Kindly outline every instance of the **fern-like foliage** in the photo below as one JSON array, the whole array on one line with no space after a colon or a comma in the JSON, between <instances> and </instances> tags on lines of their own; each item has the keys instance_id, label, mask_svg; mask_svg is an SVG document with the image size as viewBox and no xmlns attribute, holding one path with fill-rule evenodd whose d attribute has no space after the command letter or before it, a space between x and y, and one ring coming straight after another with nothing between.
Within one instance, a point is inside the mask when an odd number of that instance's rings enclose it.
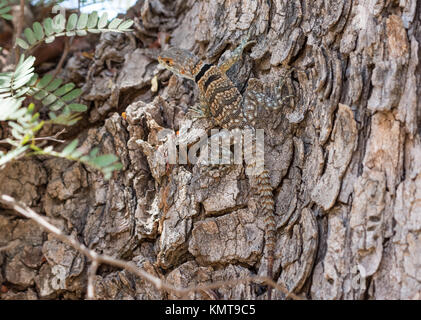
<instances>
[{"instance_id":1,"label":"fern-like foliage","mask_svg":"<svg viewBox=\"0 0 421 320\"><path fill-rule=\"evenodd\" d=\"M115 155L110 154L102 155L98 155L99 148L94 148L87 154L76 148L79 140L75 139L60 152L53 150L53 146L48 146L42 149L36 145L36 133L42 128L46 121L39 120L39 113L34 113L35 108L34 104L30 104L27 108L22 106L23 97L19 99L9 98L4 99L0 98L0 121L8 121L8 124L11 129L11 137L1 141L13 146L12 150L5 154L0 151L0 168L8 162L25 155L27 152L32 150L31 154L46 155L63 158L70 160L81 162L94 168L99 170L103 173L106 180L110 178L113 171L120 170L122 166Z\"/></svg>"},{"instance_id":2,"label":"fern-like foliage","mask_svg":"<svg viewBox=\"0 0 421 320\"><path fill-rule=\"evenodd\" d=\"M49 146L43 149L33 146L31 146L35 154L51 155L51 156L63 158L70 160L81 162L101 171L102 171L106 180L110 178L113 171L122 169L122 164L118 162L118 157L112 154L98 155L99 148L93 148L88 154L84 154L84 153L81 149L77 149L78 143L78 138L69 143L61 152L54 151L52 146Z\"/></svg>"},{"instance_id":3,"label":"fern-like foliage","mask_svg":"<svg viewBox=\"0 0 421 320\"><path fill-rule=\"evenodd\" d=\"M7 20L12 20L12 16L8 13L11 11L11 7L9 6L7 1L5 0L0 0L0 17Z\"/></svg>"},{"instance_id":4,"label":"fern-like foliage","mask_svg":"<svg viewBox=\"0 0 421 320\"><path fill-rule=\"evenodd\" d=\"M133 22L132 20L124 20L117 18L114 19L108 24L108 16L106 12L99 17L97 12L95 10L92 14L83 13L79 16L75 13L71 14L67 20L62 14L56 15L53 19L49 18L45 19L42 24L36 21L31 28L25 28L24 33L26 41L18 37L15 42L21 47L26 50L30 49L42 42L51 43L56 37L65 36L85 36L88 32L92 33L109 32L122 32L131 31L130 27L132 26Z\"/></svg>"},{"instance_id":5,"label":"fern-like foliage","mask_svg":"<svg viewBox=\"0 0 421 320\"><path fill-rule=\"evenodd\" d=\"M60 152L55 151L51 145L41 149L36 142L43 139L35 136L46 123L52 123L66 125L74 125L81 117L81 113L87 110L87 106L75 102L83 92L72 83L63 84L62 79L55 79L50 75L46 75L41 78L34 72L34 56L26 57L22 55L13 72L0 73L0 121L5 121L10 128L11 136L0 142L8 144L13 148L7 153L0 151L0 168L8 162L28 154L38 154L55 156L81 162L100 170L104 173L105 179L109 179L113 171L121 169L122 165L117 162L118 158L113 155L98 155L98 149L94 148L90 153L84 154L81 149L77 149L78 141L74 140ZM38 22L34 23L32 27L24 30L25 40L17 38L17 44L24 49L29 49L44 41L48 43L53 41L56 37L63 36L85 35L89 32L94 33L114 31L112 32L120 32L130 31L130 26L134 23L130 20L124 21L120 19L115 19L108 23L107 14L103 14L100 19L95 11L91 14L70 15L67 21L61 14L57 15L54 19L48 18L44 20L42 25ZM40 115L35 110L34 103L25 108L23 101L30 96L41 102L49 111L47 120L39 120ZM0 17L4 17L10 10L7 6L6 0L0 0Z\"/></svg>"},{"instance_id":6,"label":"fern-like foliage","mask_svg":"<svg viewBox=\"0 0 421 320\"><path fill-rule=\"evenodd\" d=\"M31 56L25 59L24 55L21 55L20 59L17 65L15 70L12 72L0 73L0 98L17 97L23 96L29 89L25 86L31 79L34 75L34 69L33 64L35 60L35 57Z\"/></svg>"},{"instance_id":7,"label":"fern-like foliage","mask_svg":"<svg viewBox=\"0 0 421 320\"><path fill-rule=\"evenodd\" d=\"M23 98L18 99L10 98L5 98L7 99L0 98L0 121L4 121L13 120L19 119L25 112L24 108L20 109L18 108L20 108L22 104Z\"/></svg>"},{"instance_id":8,"label":"fern-like foliage","mask_svg":"<svg viewBox=\"0 0 421 320\"><path fill-rule=\"evenodd\" d=\"M81 118L74 114L76 113L87 111L87 106L77 103L71 103L81 95L81 89L75 87L75 83L67 83L62 85L62 79L53 79L52 75L47 74L42 79L38 80L38 75L34 73L34 69L33 64L35 59L32 55L26 59L22 54L16 68L13 72L0 73L0 99L15 98L14 103L11 104L12 100L3 101L2 104L9 104L16 106L17 98L24 96L33 96L36 100L40 100L43 105L49 108L49 112L50 122L65 125L73 125ZM5 108L6 110L11 108Z\"/></svg>"},{"instance_id":9,"label":"fern-like foliage","mask_svg":"<svg viewBox=\"0 0 421 320\"><path fill-rule=\"evenodd\" d=\"M23 98L16 99L12 97L4 99L0 97L0 121L6 121L11 129L11 136L3 141L1 141L15 147L6 154L0 154L0 168L6 163L23 155L31 147L27 144L31 141L34 142L35 133L40 130L44 124L44 121L39 121L39 113L34 113L35 106L31 103L27 108L22 106Z\"/></svg>"},{"instance_id":10,"label":"fern-like foliage","mask_svg":"<svg viewBox=\"0 0 421 320\"><path fill-rule=\"evenodd\" d=\"M5 139L5 142L15 147L6 154L0 152L0 168L6 163L23 155L29 150L33 150L32 154L48 155L81 162L99 170L103 172L105 179L109 179L114 170L120 170L122 166L115 155L110 154L102 155L98 155L99 148L92 149L87 155L79 149L77 149L78 141L76 138L60 152L54 151L52 145L42 149L35 144L35 135L43 126L45 122L39 120L39 113L34 113L34 104L30 104L28 108L23 107L19 108L20 102L12 98L0 99L0 115L0 121L7 120L10 127L12 137ZM6 109L4 103L13 103L13 108L9 104ZM7 114L3 110L8 110Z\"/></svg>"},{"instance_id":11,"label":"fern-like foliage","mask_svg":"<svg viewBox=\"0 0 421 320\"><path fill-rule=\"evenodd\" d=\"M79 88L75 88L75 83L67 83L62 86L62 79L53 79L52 75L48 74L39 79L37 75L35 75L28 84L29 90L27 94L34 97L36 100L40 100L43 105L51 110L48 115L53 122L57 117L57 111L62 111L61 116L70 116L74 112L83 112L87 110L87 106L82 104L72 102L80 96L83 91Z\"/></svg>"},{"instance_id":12,"label":"fern-like foliage","mask_svg":"<svg viewBox=\"0 0 421 320\"><path fill-rule=\"evenodd\" d=\"M24 145L29 141L34 138L36 132L42 128L44 121L39 121L39 113L34 113L34 104L30 104L28 108L21 108L15 111L12 115L13 120L9 119L8 125L11 127L11 132L13 139L9 138L5 140L10 144L17 147Z\"/></svg>"}]
</instances>

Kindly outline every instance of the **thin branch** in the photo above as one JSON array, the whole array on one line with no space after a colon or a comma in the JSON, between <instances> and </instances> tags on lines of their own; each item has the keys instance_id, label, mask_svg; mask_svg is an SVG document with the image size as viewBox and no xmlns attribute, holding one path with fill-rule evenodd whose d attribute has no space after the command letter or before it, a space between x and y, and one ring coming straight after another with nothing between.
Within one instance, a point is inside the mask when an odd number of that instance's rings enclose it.
<instances>
[{"instance_id":1,"label":"thin branch","mask_svg":"<svg viewBox=\"0 0 421 320\"><path fill-rule=\"evenodd\" d=\"M24 0L20 0L20 9L19 16L16 29L15 40L15 62L17 66L17 64L19 60L20 53L20 49L16 42L16 38L20 37L23 29L24 21L24 10L25 4Z\"/></svg>"},{"instance_id":2,"label":"thin branch","mask_svg":"<svg viewBox=\"0 0 421 320\"><path fill-rule=\"evenodd\" d=\"M52 136L42 137L38 137L33 139L34 141L45 140L52 141L60 143L64 143L65 141L66 140L62 140L58 139L59 136L65 133L66 133L66 129L64 127L63 129Z\"/></svg>"},{"instance_id":3,"label":"thin branch","mask_svg":"<svg viewBox=\"0 0 421 320\"><path fill-rule=\"evenodd\" d=\"M220 281L209 284L200 285L183 288L176 287L160 279L137 267L134 263L116 259L107 255L99 254L82 244L74 238L64 234L61 230L50 223L44 218L26 205L17 201L13 198L7 195L0 195L0 202L12 208L17 212L27 218L31 219L49 232L55 237L84 255L93 263L89 269L88 290L87 298L94 298L93 286L94 278L97 269L100 264L106 264L126 270L151 283L159 290L164 290L179 295L185 295L194 292L207 291L225 286L234 286L240 284L252 282L263 283L272 287L284 293L286 297L298 300L304 300L304 298L291 293L283 286L264 276L252 276L236 279L224 281Z\"/></svg>"},{"instance_id":4,"label":"thin branch","mask_svg":"<svg viewBox=\"0 0 421 320\"><path fill-rule=\"evenodd\" d=\"M64 140L55 139L54 137L39 137L37 138L32 139L35 141L45 140L52 141L60 143L64 143L66 141Z\"/></svg>"},{"instance_id":5,"label":"thin branch","mask_svg":"<svg viewBox=\"0 0 421 320\"><path fill-rule=\"evenodd\" d=\"M63 53L57 66L53 73L53 78L55 78L61 70L64 62L67 57L67 56L75 38L74 36L70 38L70 42L68 37L65 37L64 42L64 48ZM78 17L80 14L80 0L78 0Z\"/></svg>"},{"instance_id":6,"label":"thin branch","mask_svg":"<svg viewBox=\"0 0 421 320\"><path fill-rule=\"evenodd\" d=\"M66 132L66 129L62 129L62 130L52 136L40 137L34 138L31 140L38 141L42 141L46 140L61 143L67 142L64 140L57 139L60 135ZM9 144L10 146L10 142L6 139L2 139L4 140L0 140L0 144Z\"/></svg>"},{"instance_id":7,"label":"thin branch","mask_svg":"<svg viewBox=\"0 0 421 320\"><path fill-rule=\"evenodd\" d=\"M70 47L69 40L67 37L65 37L64 42L64 48L63 53L58 64L57 65L52 75L54 79L55 78L61 70L64 62L67 57L69 50ZM73 40L73 36L71 41L72 42Z\"/></svg>"},{"instance_id":8,"label":"thin branch","mask_svg":"<svg viewBox=\"0 0 421 320\"><path fill-rule=\"evenodd\" d=\"M8 244L4 246L0 247L0 252L5 251L7 251L15 247L19 242L20 241L13 241Z\"/></svg>"},{"instance_id":9,"label":"thin branch","mask_svg":"<svg viewBox=\"0 0 421 320\"><path fill-rule=\"evenodd\" d=\"M87 299L92 300L95 298L94 284L95 278L96 273L99 266L98 262L94 260L91 264L88 271L88 280L87 295Z\"/></svg>"}]
</instances>

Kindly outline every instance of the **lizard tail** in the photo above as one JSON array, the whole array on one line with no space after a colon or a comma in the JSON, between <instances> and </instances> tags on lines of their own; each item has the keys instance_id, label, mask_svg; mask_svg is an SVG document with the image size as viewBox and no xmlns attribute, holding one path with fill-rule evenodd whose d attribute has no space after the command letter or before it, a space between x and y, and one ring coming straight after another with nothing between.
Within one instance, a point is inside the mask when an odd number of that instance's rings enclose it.
<instances>
[{"instance_id":1,"label":"lizard tail","mask_svg":"<svg viewBox=\"0 0 421 320\"><path fill-rule=\"evenodd\" d=\"M276 242L276 228L274 212L274 202L269 172L264 165L264 157L250 158L251 161L247 161L247 155L253 155L253 145L256 144L256 155L258 150L262 156L264 152L261 148L264 146L257 143L245 143L245 153L247 166L246 167L246 174L250 177L255 177L252 180L257 194L259 198L260 206L264 218L265 236L265 248L264 252L266 261L267 271L266 276L273 280L273 274L274 254ZM271 287L268 285L268 299L271 300Z\"/></svg>"},{"instance_id":2,"label":"lizard tail","mask_svg":"<svg viewBox=\"0 0 421 320\"><path fill-rule=\"evenodd\" d=\"M274 213L274 203L271 184L268 170L264 169L262 173L258 176L257 181L258 186L257 191L259 195L264 216L265 228L265 243L266 249L267 271L267 276L271 279L273 279L273 274L274 254L276 242L276 227ZM268 299L271 300L271 288L272 287L268 286Z\"/></svg>"}]
</instances>

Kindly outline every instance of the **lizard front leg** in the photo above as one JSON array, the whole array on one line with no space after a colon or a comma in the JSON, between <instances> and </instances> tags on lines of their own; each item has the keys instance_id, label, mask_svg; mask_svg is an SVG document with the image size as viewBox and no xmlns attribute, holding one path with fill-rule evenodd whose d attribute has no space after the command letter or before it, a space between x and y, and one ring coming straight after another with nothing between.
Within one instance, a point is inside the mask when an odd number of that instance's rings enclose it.
<instances>
[{"instance_id":1,"label":"lizard front leg","mask_svg":"<svg viewBox=\"0 0 421 320\"><path fill-rule=\"evenodd\" d=\"M200 93L199 96L199 104L195 104L194 106L189 107L189 111L192 113L192 117L195 118L210 118L210 110L207 102L206 101L205 97Z\"/></svg>"},{"instance_id":2,"label":"lizard front leg","mask_svg":"<svg viewBox=\"0 0 421 320\"><path fill-rule=\"evenodd\" d=\"M248 34L246 38L242 40L241 44L234 50L229 58L218 65L219 69L223 72L226 73L242 56L243 51L248 45L253 44L257 41L247 41L249 37L249 35Z\"/></svg>"}]
</instances>

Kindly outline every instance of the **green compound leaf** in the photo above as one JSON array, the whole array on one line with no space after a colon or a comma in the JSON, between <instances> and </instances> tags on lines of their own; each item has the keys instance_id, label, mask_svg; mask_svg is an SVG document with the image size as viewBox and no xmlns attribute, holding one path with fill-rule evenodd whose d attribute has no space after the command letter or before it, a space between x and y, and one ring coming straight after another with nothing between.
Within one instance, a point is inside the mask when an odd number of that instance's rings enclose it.
<instances>
[{"instance_id":1,"label":"green compound leaf","mask_svg":"<svg viewBox=\"0 0 421 320\"><path fill-rule=\"evenodd\" d=\"M39 41L43 39L44 37L44 32L43 28L39 22L35 22L33 25L33 29L36 40Z\"/></svg>"},{"instance_id":2,"label":"green compound leaf","mask_svg":"<svg viewBox=\"0 0 421 320\"><path fill-rule=\"evenodd\" d=\"M128 20L123 22L118 26L118 30L121 31L130 31L129 27L130 28L133 25L134 21L130 20Z\"/></svg>"},{"instance_id":3,"label":"green compound leaf","mask_svg":"<svg viewBox=\"0 0 421 320\"><path fill-rule=\"evenodd\" d=\"M62 14L59 14L53 18L53 22L52 25L54 33L60 33L65 29L66 19Z\"/></svg>"},{"instance_id":4,"label":"green compound leaf","mask_svg":"<svg viewBox=\"0 0 421 320\"><path fill-rule=\"evenodd\" d=\"M98 24L98 28L101 29L102 29L107 25L108 21L108 14L105 12L104 12L99 20Z\"/></svg>"},{"instance_id":5,"label":"green compound leaf","mask_svg":"<svg viewBox=\"0 0 421 320\"><path fill-rule=\"evenodd\" d=\"M88 110L86 109L88 109L86 105L74 103L73 104L69 104L69 106L67 107L69 107L71 111L76 112L84 112Z\"/></svg>"},{"instance_id":6,"label":"green compound leaf","mask_svg":"<svg viewBox=\"0 0 421 320\"><path fill-rule=\"evenodd\" d=\"M74 13L69 16L66 27L66 31L70 31L74 29L76 25L78 18L77 14L75 13Z\"/></svg>"},{"instance_id":7,"label":"green compound leaf","mask_svg":"<svg viewBox=\"0 0 421 320\"><path fill-rule=\"evenodd\" d=\"M28 27L26 29L25 27L24 34L25 36L30 45L31 45L35 44L37 40L33 31Z\"/></svg>"},{"instance_id":8,"label":"green compound leaf","mask_svg":"<svg viewBox=\"0 0 421 320\"><path fill-rule=\"evenodd\" d=\"M128 28L133 24L133 20L123 20L118 18L112 19L107 28L108 20L108 15L105 11L98 20L98 13L94 11L92 14L81 13L79 17L76 13L72 13L68 18L61 14L56 15L53 19L47 17L42 23L36 22L32 25L32 29L28 27L24 31L25 39L17 40L17 44L23 49L28 50L42 42L51 43L57 37L66 36L70 37L76 35L81 36L85 36L88 32L92 33L109 32L121 32L132 31Z\"/></svg>"},{"instance_id":9,"label":"green compound leaf","mask_svg":"<svg viewBox=\"0 0 421 320\"><path fill-rule=\"evenodd\" d=\"M98 19L98 14L95 10L94 12L92 12L89 16L87 24L87 28L89 29L93 28L97 25Z\"/></svg>"},{"instance_id":10,"label":"green compound leaf","mask_svg":"<svg viewBox=\"0 0 421 320\"><path fill-rule=\"evenodd\" d=\"M122 21L122 19L116 18L112 20L108 26L108 29L116 29L118 26Z\"/></svg>"},{"instance_id":11,"label":"green compound leaf","mask_svg":"<svg viewBox=\"0 0 421 320\"><path fill-rule=\"evenodd\" d=\"M107 155L102 155L95 158L92 161L94 164L100 167L105 167L113 163L119 159L114 155L110 154L105 154Z\"/></svg>"},{"instance_id":12,"label":"green compound leaf","mask_svg":"<svg viewBox=\"0 0 421 320\"><path fill-rule=\"evenodd\" d=\"M29 48L29 44L27 42L20 38L16 38L16 41L17 45L18 45L23 49L25 50Z\"/></svg>"},{"instance_id":13,"label":"green compound leaf","mask_svg":"<svg viewBox=\"0 0 421 320\"><path fill-rule=\"evenodd\" d=\"M47 36L49 36L53 34L54 33L53 24L53 20L50 18L46 18L43 22L44 29L46 37Z\"/></svg>"},{"instance_id":14,"label":"green compound leaf","mask_svg":"<svg viewBox=\"0 0 421 320\"><path fill-rule=\"evenodd\" d=\"M77 23L77 29L82 29L86 27L87 26L88 18L88 14L84 13L82 13L79 18L79 19Z\"/></svg>"},{"instance_id":15,"label":"green compound leaf","mask_svg":"<svg viewBox=\"0 0 421 320\"><path fill-rule=\"evenodd\" d=\"M65 157L72 153L76 148L78 144L78 139L75 139L69 144L65 147L61 153L62 156Z\"/></svg>"}]
</instances>

